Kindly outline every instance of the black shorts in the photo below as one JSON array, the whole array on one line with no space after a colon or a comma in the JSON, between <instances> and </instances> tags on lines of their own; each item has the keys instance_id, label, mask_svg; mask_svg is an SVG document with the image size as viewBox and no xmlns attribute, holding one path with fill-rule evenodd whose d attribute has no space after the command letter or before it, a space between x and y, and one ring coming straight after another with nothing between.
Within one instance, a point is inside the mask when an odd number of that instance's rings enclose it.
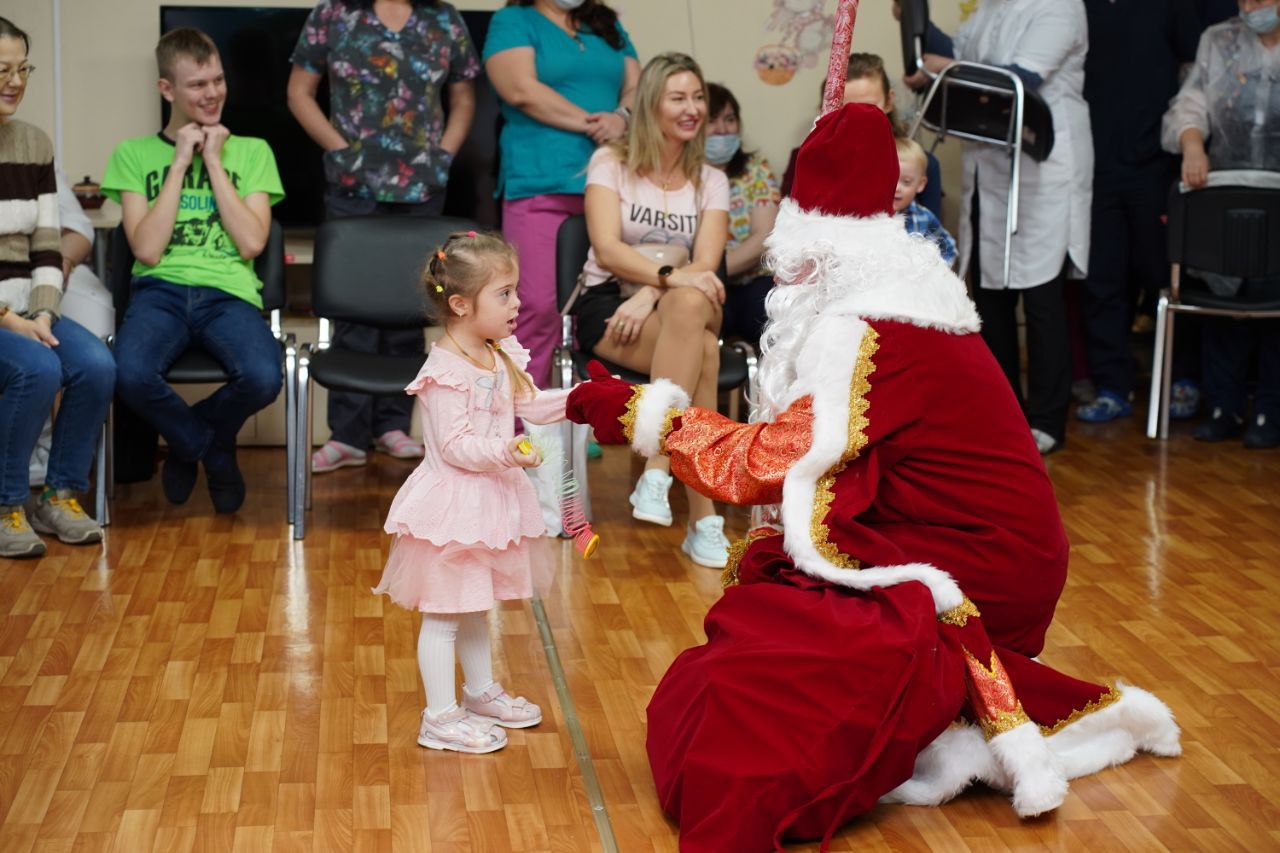
<instances>
[{"instance_id":1,"label":"black shorts","mask_svg":"<svg viewBox=\"0 0 1280 853\"><path fill-rule=\"evenodd\" d=\"M606 330L606 321L611 318L621 304L625 301L621 294L619 283L615 278L595 286L584 287L579 296L573 312L576 319L576 338L579 352L594 354L594 348L604 335Z\"/></svg>"}]
</instances>

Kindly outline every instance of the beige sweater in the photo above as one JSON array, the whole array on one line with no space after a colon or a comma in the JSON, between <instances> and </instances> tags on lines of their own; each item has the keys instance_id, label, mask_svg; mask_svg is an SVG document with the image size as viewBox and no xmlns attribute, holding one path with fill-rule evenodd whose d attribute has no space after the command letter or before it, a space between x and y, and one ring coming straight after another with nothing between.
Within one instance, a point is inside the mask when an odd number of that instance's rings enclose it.
<instances>
[{"instance_id":1,"label":"beige sweater","mask_svg":"<svg viewBox=\"0 0 1280 853\"><path fill-rule=\"evenodd\" d=\"M58 314L63 286L62 259L60 249L60 231L52 143L42 131L26 123L12 119L0 126L0 306L28 315L42 309Z\"/></svg>"}]
</instances>

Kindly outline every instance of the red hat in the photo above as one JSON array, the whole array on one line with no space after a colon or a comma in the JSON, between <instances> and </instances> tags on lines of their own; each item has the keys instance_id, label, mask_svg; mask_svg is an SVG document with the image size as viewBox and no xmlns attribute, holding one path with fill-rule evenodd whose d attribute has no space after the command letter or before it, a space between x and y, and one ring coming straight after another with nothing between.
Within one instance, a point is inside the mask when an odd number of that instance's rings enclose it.
<instances>
[{"instance_id":1,"label":"red hat","mask_svg":"<svg viewBox=\"0 0 1280 853\"><path fill-rule=\"evenodd\" d=\"M801 146L798 153L791 197L801 210L837 216L865 218L880 214L892 214L899 169L895 139L890 122L884 112L874 105L854 103L822 116Z\"/></svg>"}]
</instances>

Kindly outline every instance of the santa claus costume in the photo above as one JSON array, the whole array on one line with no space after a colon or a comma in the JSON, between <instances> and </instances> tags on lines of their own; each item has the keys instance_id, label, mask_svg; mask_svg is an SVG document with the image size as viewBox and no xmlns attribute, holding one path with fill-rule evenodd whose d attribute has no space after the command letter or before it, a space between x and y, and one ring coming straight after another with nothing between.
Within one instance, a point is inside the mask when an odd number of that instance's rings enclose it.
<instances>
[{"instance_id":1,"label":"santa claus costume","mask_svg":"<svg viewBox=\"0 0 1280 853\"><path fill-rule=\"evenodd\" d=\"M784 839L827 839L843 823L880 802L943 803L977 779L1009 793L1019 816L1041 814L1062 804L1070 779L1128 760L1139 750L1167 756L1180 753L1179 731L1167 706L1137 686L1080 682L1036 661L1066 577L1068 548L1052 486L1012 391L979 334L979 320L964 287L932 247L890 215L898 170L891 125L877 108L853 103L820 119L799 153L793 199L784 202L767 248L779 283L770 299L755 423L741 424L696 407L670 382L632 387L599 371L570 395L568 416L594 426L600 440L629 440L638 453L669 455L673 474L717 501L769 507L770 524L752 531L731 553L724 594L706 617L707 644L683 652L661 681L649 706L648 753L661 804L680 825L682 851L758 851L780 846Z\"/></svg>"}]
</instances>

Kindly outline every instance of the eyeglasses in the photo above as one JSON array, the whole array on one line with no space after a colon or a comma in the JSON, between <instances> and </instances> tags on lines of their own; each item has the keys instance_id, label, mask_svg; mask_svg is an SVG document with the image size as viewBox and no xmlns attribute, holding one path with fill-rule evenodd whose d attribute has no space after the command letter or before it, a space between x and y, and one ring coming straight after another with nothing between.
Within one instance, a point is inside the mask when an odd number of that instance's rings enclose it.
<instances>
[{"instance_id":1,"label":"eyeglasses","mask_svg":"<svg viewBox=\"0 0 1280 853\"><path fill-rule=\"evenodd\" d=\"M26 83L31 74L35 70L35 66L30 64L24 64L10 68L0 68L0 85L6 84L16 75L20 82Z\"/></svg>"}]
</instances>

